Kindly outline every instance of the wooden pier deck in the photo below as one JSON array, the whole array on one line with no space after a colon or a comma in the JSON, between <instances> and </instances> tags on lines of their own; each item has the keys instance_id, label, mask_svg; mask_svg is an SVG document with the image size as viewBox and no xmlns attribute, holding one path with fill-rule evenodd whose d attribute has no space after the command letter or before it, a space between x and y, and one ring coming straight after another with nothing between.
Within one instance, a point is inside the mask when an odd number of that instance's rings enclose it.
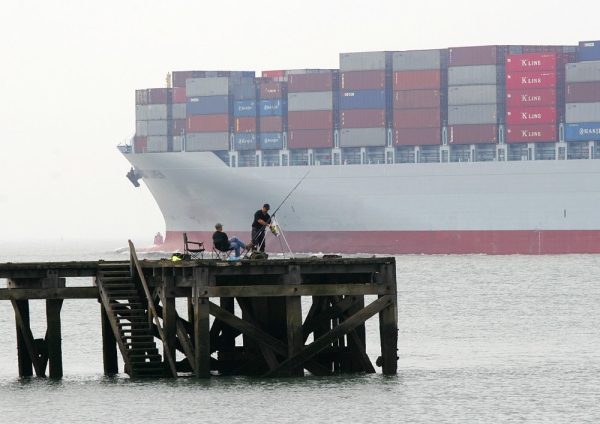
<instances>
[{"instance_id":1,"label":"wooden pier deck","mask_svg":"<svg viewBox=\"0 0 600 424\"><path fill-rule=\"evenodd\" d=\"M0 278L7 278L7 288L0 290L0 300L11 301L15 314L19 376L45 376L48 367L50 377L62 378L61 324L60 313L64 300L99 299L102 322L104 373L118 373L118 354L120 350L126 372L133 377L173 377L192 374L200 379L213 375L286 376L303 376L306 371L317 376L359 372L374 373L375 369L367 353L365 322L378 314L381 351L376 362L384 374L395 374L397 370L397 342L398 334L395 262L394 257L352 258L339 257L226 261L207 259L179 261L138 259L131 242L131 260L115 262L94 261L88 262L0 263ZM35 338L29 324L29 300L45 299L47 330L43 338ZM66 287L66 278L90 276L90 286ZM179 316L174 304L177 298L187 299L187 316Z\"/></svg>"}]
</instances>

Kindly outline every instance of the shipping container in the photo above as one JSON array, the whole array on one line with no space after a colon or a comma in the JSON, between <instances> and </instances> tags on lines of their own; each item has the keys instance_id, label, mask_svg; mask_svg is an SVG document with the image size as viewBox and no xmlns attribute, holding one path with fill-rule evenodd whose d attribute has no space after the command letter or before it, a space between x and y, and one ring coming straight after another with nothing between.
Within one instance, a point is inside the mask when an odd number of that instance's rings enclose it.
<instances>
[{"instance_id":1,"label":"shipping container","mask_svg":"<svg viewBox=\"0 0 600 424\"><path fill-rule=\"evenodd\" d=\"M186 103L186 92L185 87L174 87L172 90L172 102L173 104Z\"/></svg>"},{"instance_id":2,"label":"shipping container","mask_svg":"<svg viewBox=\"0 0 600 424\"><path fill-rule=\"evenodd\" d=\"M136 105L135 112L135 117L137 121L147 121L148 119L148 105Z\"/></svg>"},{"instance_id":3,"label":"shipping container","mask_svg":"<svg viewBox=\"0 0 600 424\"><path fill-rule=\"evenodd\" d=\"M277 132L281 132L284 130L283 125L283 120L282 116L260 116L260 132L268 133Z\"/></svg>"},{"instance_id":4,"label":"shipping container","mask_svg":"<svg viewBox=\"0 0 600 424\"><path fill-rule=\"evenodd\" d=\"M257 122L256 117L237 117L233 119L234 123L234 127L233 129L235 133L256 133L257 129Z\"/></svg>"},{"instance_id":5,"label":"shipping container","mask_svg":"<svg viewBox=\"0 0 600 424\"><path fill-rule=\"evenodd\" d=\"M313 92L306 92L288 93L288 111L292 112L299 111L330 110L334 109L334 93L337 94L337 92L331 91L318 91Z\"/></svg>"},{"instance_id":6,"label":"shipping container","mask_svg":"<svg viewBox=\"0 0 600 424\"><path fill-rule=\"evenodd\" d=\"M151 121L147 121L147 134L150 138L150 136L164 136L168 135L169 129L169 120L153 120Z\"/></svg>"},{"instance_id":7,"label":"shipping container","mask_svg":"<svg viewBox=\"0 0 600 424\"><path fill-rule=\"evenodd\" d=\"M566 103L566 123L589 123L600 122L600 102L593 103Z\"/></svg>"},{"instance_id":8,"label":"shipping container","mask_svg":"<svg viewBox=\"0 0 600 424\"><path fill-rule=\"evenodd\" d=\"M287 104L284 100L278 99L272 99L270 100L260 100L260 104L259 115L262 116L280 116L284 114L287 110Z\"/></svg>"},{"instance_id":9,"label":"shipping container","mask_svg":"<svg viewBox=\"0 0 600 424\"><path fill-rule=\"evenodd\" d=\"M554 106L558 105L559 100L556 89L528 89L524 90L508 90L506 94L506 107L527 107L550 106Z\"/></svg>"},{"instance_id":10,"label":"shipping container","mask_svg":"<svg viewBox=\"0 0 600 424\"><path fill-rule=\"evenodd\" d=\"M448 66L461 66L484 65L496 65L503 64L507 53L509 52L509 46L501 46L493 45L491 46L454 47L448 49Z\"/></svg>"},{"instance_id":11,"label":"shipping container","mask_svg":"<svg viewBox=\"0 0 600 424\"><path fill-rule=\"evenodd\" d=\"M507 125L506 130L506 143L517 143L550 142L554 142L558 141L558 126L555 124L543 124L539 125Z\"/></svg>"},{"instance_id":12,"label":"shipping container","mask_svg":"<svg viewBox=\"0 0 600 424\"><path fill-rule=\"evenodd\" d=\"M309 149L314 148L329 148L333 147L333 130L329 129L310 129L306 130L289 130L287 144L288 149L300 149L305 148Z\"/></svg>"},{"instance_id":13,"label":"shipping container","mask_svg":"<svg viewBox=\"0 0 600 424\"><path fill-rule=\"evenodd\" d=\"M340 130L340 147L344 148L347 147L366 147L385 146L387 139L387 129L382 127L376 128L346 128Z\"/></svg>"},{"instance_id":14,"label":"shipping container","mask_svg":"<svg viewBox=\"0 0 600 424\"><path fill-rule=\"evenodd\" d=\"M283 137L282 133L274 132L269 133L260 133L260 146L261 150L272 149L283 149Z\"/></svg>"},{"instance_id":15,"label":"shipping container","mask_svg":"<svg viewBox=\"0 0 600 424\"><path fill-rule=\"evenodd\" d=\"M135 101L136 105L147 105L148 103L148 90L146 89L142 89L138 90L135 90Z\"/></svg>"},{"instance_id":16,"label":"shipping container","mask_svg":"<svg viewBox=\"0 0 600 424\"><path fill-rule=\"evenodd\" d=\"M565 127L565 137L566 141L596 141L600 140L600 122L595 122L593 123L588 123L566 124Z\"/></svg>"},{"instance_id":17,"label":"shipping container","mask_svg":"<svg viewBox=\"0 0 600 424\"><path fill-rule=\"evenodd\" d=\"M438 89L447 87L447 81L448 75L447 70L426 70L424 71L402 71L393 73L393 90L410 90L433 89Z\"/></svg>"},{"instance_id":18,"label":"shipping container","mask_svg":"<svg viewBox=\"0 0 600 424\"><path fill-rule=\"evenodd\" d=\"M235 150L256 150L257 146L257 138L256 134L252 133L253 134L247 133L245 134L239 133L234 135L234 140Z\"/></svg>"},{"instance_id":19,"label":"shipping container","mask_svg":"<svg viewBox=\"0 0 600 424\"><path fill-rule=\"evenodd\" d=\"M447 49L430 50L408 51L396 52L392 53L393 70L396 71L432 70L448 68L448 53Z\"/></svg>"},{"instance_id":20,"label":"shipping container","mask_svg":"<svg viewBox=\"0 0 600 424\"><path fill-rule=\"evenodd\" d=\"M168 152L168 140L167 136L148 136L147 143L146 152L150 153L153 152Z\"/></svg>"},{"instance_id":21,"label":"shipping container","mask_svg":"<svg viewBox=\"0 0 600 424\"><path fill-rule=\"evenodd\" d=\"M357 90L355 91L340 91L340 97L339 106L340 110L345 109L379 109L386 108L386 90Z\"/></svg>"},{"instance_id":22,"label":"shipping container","mask_svg":"<svg viewBox=\"0 0 600 424\"><path fill-rule=\"evenodd\" d=\"M417 109L424 108L443 108L447 107L447 101L446 90L432 89L428 89L424 90L414 90L394 91L393 96L393 109L409 109L413 108Z\"/></svg>"},{"instance_id":23,"label":"shipping container","mask_svg":"<svg viewBox=\"0 0 600 424\"><path fill-rule=\"evenodd\" d=\"M203 133L187 133L185 143L186 151L210 151L229 150L229 142L230 132Z\"/></svg>"},{"instance_id":24,"label":"shipping container","mask_svg":"<svg viewBox=\"0 0 600 424\"><path fill-rule=\"evenodd\" d=\"M187 100L186 107L187 115L217 114L224 114L229 112L229 96L202 96L200 97L188 97Z\"/></svg>"},{"instance_id":25,"label":"shipping container","mask_svg":"<svg viewBox=\"0 0 600 424\"><path fill-rule=\"evenodd\" d=\"M262 77L265 78L281 77L285 77L286 73L286 71L284 70L270 70L266 71L262 71L261 74Z\"/></svg>"},{"instance_id":26,"label":"shipping container","mask_svg":"<svg viewBox=\"0 0 600 424\"><path fill-rule=\"evenodd\" d=\"M337 79L338 74L330 73L320 73L297 75L288 75L288 93L303 92L320 92L338 90L339 86L333 84Z\"/></svg>"},{"instance_id":27,"label":"shipping container","mask_svg":"<svg viewBox=\"0 0 600 424\"><path fill-rule=\"evenodd\" d=\"M504 115L504 112L498 104L487 104L485 105L474 105L452 106L448 106L448 124L451 125L487 124L495 124L500 122L500 117Z\"/></svg>"},{"instance_id":28,"label":"shipping container","mask_svg":"<svg viewBox=\"0 0 600 424\"><path fill-rule=\"evenodd\" d=\"M173 119L185 119L187 114L187 107L186 103L175 103L171 105L172 110L171 117Z\"/></svg>"},{"instance_id":29,"label":"shipping container","mask_svg":"<svg viewBox=\"0 0 600 424\"><path fill-rule=\"evenodd\" d=\"M166 104L170 103L169 98L171 94L171 89L165 88L153 88L147 90L148 96L148 104Z\"/></svg>"},{"instance_id":30,"label":"shipping container","mask_svg":"<svg viewBox=\"0 0 600 424\"><path fill-rule=\"evenodd\" d=\"M187 125L187 119L175 119L171 121L172 125L172 135L177 136L181 136L185 134Z\"/></svg>"},{"instance_id":31,"label":"shipping container","mask_svg":"<svg viewBox=\"0 0 600 424\"><path fill-rule=\"evenodd\" d=\"M136 129L135 136L138 137L147 137L148 135L148 121L136 121Z\"/></svg>"},{"instance_id":32,"label":"shipping container","mask_svg":"<svg viewBox=\"0 0 600 424\"><path fill-rule=\"evenodd\" d=\"M466 66L452 67L448 68L448 86L475 85L490 85L505 84L505 72L503 66L493 65L477 65L475 66Z\"/></svg>"},{"instance_id":33,"label":"shipping container","mask_svg":"<svg viewBox=\"0 0 600 424\"><path fill-rule=\"evenodd\" d=\"M260 83L259 88L259 95L260 99L282 99L286 92L286 87L285 83L279 82L272 82L268 83Z\"/></svg>"},{"instance_id":34,"label":"shipping container","mask_svg":"<svg viewBox=\"0 0 600 424\"><path fill-rule=\"evenodd\" d=\"M386 71L353 71L351 72L341 72L339 80L339 90L367 90L386 89Z\"/></svg>"},{"instance_id":35,"label":"shipping container","mask_svg":"<svg viewBox=\"0 0 600 424\"><path fill-rule=\"evenodd\" d=\"M579 43L579 61L583 62L586 61L600 61L600 41L583 41Z\"/></svg>"},{"instance_id":36,"label":"shipping container","mask_svg":"<svg viewBox=\"0 0 600 424\"><path fill-rule=\"evenodd\" d=\"M507 73L529 71L557 71L558 67L557 57L557 53L532 53L528 54L507 55L506 58L505 68Z\"/></svg>"},{"instance_id":37,"label":"shipping container","mask_svg":"<svg viewBox=\"0 0 600 424\"><path fill-rule=\"evenodd\" d=\"M376 52L341 53L340 54L340 71L344 72L347 71L357 71L380 70L391 69L391 52L381 51Z\"/></svg>"},{"instance_id":38,"label":"shipping container","mask_svg":"<svg viewBox=\"0 0 600 424\"><path fill-rule=\"evenodd\" d=\"M590 62L570 63L566 65L566 71L565 78L567 83L580 82L600 82L600 61L588 61Z\"/></svg>"},{"instance_id":39,"label":"shipping container","mask_svg":"<svg viewBox=\"0 0 600 424\"><path fill-rule=\"evenodd\" d=\"M503 103L505 96L505 89L504 85L465 85L463 86L452 86L448 88L448 105L453 106L475 104L482 104Z\"/></svg>"},{"instance_id":40,"label":"shipping container","mask_svg":"<svg viewBox=\"0 0 600 424\"><path fill-rule=\"evenodd\" d=\"M557 107L547 106L542 107L531 107L507 108L506 113L506 121L507 125L521 125L544 124L552 124L558 122Z\"/></svg>"},{"instance_id":41,"label":"shipping container","mask_svg":"<svg viewBox=\"0 0 600 424\"><path fill-rule=\"evenodd\" d=\"M590 82L588 83L570 83L566 85L565 94L565 101L568 103L593 102L600 102L600 82Z\"/></svg>"},{"instance_id":42,"label":"shipping container","mask_svg":"<svg viewBox=\"0 0 600 424\"><path fill-rule=\"evenodd\" d=\"M173 87L182 88L186 88L186 80L197 77L198 78L203 77L203 75L194 75L194 71L172 71L172 83Z\"/></svg>"},{"instance_id":43,"label":"shipping container","mask_svg":"<svg viewBox=\"0 0 600 424\"><path fill-rule=\"evenodd\" d=\"M481 144L498 143L498 126L495 124L478 124L476 125L452 125L448 127L448 142L451 144Z\"/></svg>"},{"instance_id":44,"label":"shipping container","mask_svg":"<svg viewBox=\"0 0 600 424\"><path fill-rule=\"evenodd\" d=\"M559 73L553 72L530 71L526 72L518 72L506 74L506 89L510 90L535 89L564 87L564 75Z\"/></svg>"},{"instance_id":45,"label":"shipping container","mask_svg":"<svg viewBox=\"0 0 600 424\"><path fill-rule=\"evenodd\" d=\"M288 112L288 128L290 131L308 129L332 129L334 124L333 121L333 111L329 110L324 110L322 111L292 111Z\"/></svg>"},{"instance_id":46,"label":"shipping container","mask_svg":"<svg viewBox=\"0 0 600 424\"><path fill-rule=\"evenodd\" d=\"M386 109L353 109L351 110L341 110L339 113L339 122L340 128L359 128L382 127L386 126Z\"/></svg>"},{"instance_id":47,"label":"shipping container","mask_svg":"<svg viewBox=\"0 0 600 424\"><path fill-rule=\"evenodd\" d=\"M233 115L236 117L257 117L257 102L252 100L245 100L243 101L235 101L233 104Z\"/></svg>"},{"instance_id":48,"label":"shipping container","mask_svg":"<svg viewBox=\"0 0 600 424\"><path fill-rule=\"evenodd\" d=\"M437 128L401 128L393 130L394 145L399 146L410 146L433 145L441 145L441 130L438 126Z\"/></svg>"},{"instance_id":49,"label":"shipping container","mask_svg":"<svg viewBox=\"0 0 600 424\"><path fill-rule=\"evenodd\" d=\"M134 152L137 153L144 153L146 152L147 144L147 137L140 137L136 136L134 140Z\"/></svg>"},{"instance_id":50,"label":"shipping container","mask_svg":"<svg viewBox=\"0 0 600 424\"><path fill-rule=\"evenodd\" d=\"M248 100L257 100L257 86L254 84L234 84L232 90L233 94L233 98L235 101Z\"/></svg>"},{"instance_id":51,"label":"shipping container","mask_svg":"<svg viewBox=\"0 0 600 424\"><path fill-rule=\"evenodd\" d=\"M166 104L150 104L146 106L147 108L147 120L164 120L168 119L168 108Z\"/></svg>"},{"instance_id":52,"label":"shipping container","mask_svg":"<svg viewBox=\"0 0 600 424\"><path fill-rule=\"evenodd\" d=\"M173 136L172 147L172 151L175 152L181 152L183 149L183 143L184 137L182 136Z\"/></svg>"},{"instance_id":53,"label":"shipping container","mask_svg":"<svg viewBox=\"0 0 600 424\"><path fill-rule=\"evenodd\" d=\"M192 133L211 132L222 132L229 131L230 120L228 114L216 114L214 115L193 115L187 117L187 122L186 133L194 132Z\"/></svg>"},{"instance_id":54,"label":"shipping container","mask_svg":"<svg viewBox=\"0 0 600 424\"><path fill-rule=\"evenodd\" d=\"M421 128L442 127L443 122L447 120L445 114L446 109L434 108L429 109L415 109L393 110L393 126L395 129L402 128Z\"/></svg>"},{"instance_id":55,"label":"shipping container","mask_svg":"<svg viewBox=\"0 0 600 424\"><path fill-rule=\"evenodd\" d=\"M210 96L225 96L229 95L230 81L228 77L215 77L211 78L194 78L186 80L186 93L187 97Z\"/></svg>"}]
</instances>

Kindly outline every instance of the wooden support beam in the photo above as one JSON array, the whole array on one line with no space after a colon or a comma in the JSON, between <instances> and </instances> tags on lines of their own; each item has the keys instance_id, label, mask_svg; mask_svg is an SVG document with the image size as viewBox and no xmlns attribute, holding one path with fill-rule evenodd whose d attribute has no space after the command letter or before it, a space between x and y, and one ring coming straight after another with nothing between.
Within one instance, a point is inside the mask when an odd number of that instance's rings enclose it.
<instances>
[{"instance_id":1,"label":"wooden support beam","mask_svg":"<svg viewBox=\"0 0 600 424\"><path fill-rule=\"evenodd\" d=\"M353 295L375 295L392 294L392 291L387 289L386 286L375 284L302 284L300 285L264 285L242 286L221 286L207 287L201 296L206 297L269 297L292 296L312 296ZM175 288L174 293L178 293Z\"/></svg>"},{"instance_id":2,"label":"wooden support beam","mask_svg":"<svg viewBox=\"0 0 600 424\"><path fill-rule=\"evenodd\" d=\"M210 357L211 353L210 346L210 324L209 299L204 298L200 298L200 294L204 292L209 283L210 279L209 273L207 268L194 268L194 283L193 292L194 314L195 366L196 373L195 374L197 378L206 378L210 376Z\"/></svg>"},{"instance_id":3,"label":"wooden support beam","mask_svg":"<svg viewBox=\"0 0 600 424\"><path fill-rule=\"evenodd\" d=\"M103 304L100 302L101 310L102 340L104 372L106 374L118 374L118 364L117 341L113 331L109 317Z\"/></svg>"},{"instance_id":4,"label":"wooden support beam","mask_svg":"<svg viewBox=\"0 0 600 424\"><path fill-rule=\"evenodd\" d=\"M63 376L62 356L61 339L62 339L60 314L63 302L63 299L48 299L46 302L46 308L47 330L45 340L49 365L49 378L62 378Z\"/></svg>"},{"instance_id":5,"label":"wooden support beam","mask_svg":"<svg viewBox=\"0 0 600 424\"><path fill-rule=\"evenodd\" d=\"M309 334L315 331L316 329L325 325L330 329L330 322L331 320L340 316L346 311L357 304L358 300L352 296L346 296L346 298L319 312L316 312L310 321L308 316L303 326L304 342L308 338ZM324 306L324 298L321 298L320 304Z\"/></svg>"},{"instance_id":6,"label":"wooden support beam","mask_svg":"<svg viewBox=\"0 0 600 424\"><path fill-rule=\"evenodd\" d=\"M363 322L347 334L347 343L352 359L348 365L351 368L345 371L352 372L358 372L375 373L376 371L366 352L366 347L365 326ZM364 308L364 296L348 296L356 302L352 307L342 314L344 320ZM343 301L339 297L335 297L335 299L338 303Z\"/></svg>"},{"instance_id":7,"label":"wooden support beam","mask_svg":"<svg viewBox=\"0 0 600 424\"><path fill-rule=\"evenodd\" d=\"M29 303L26 299L21 301L13 300L11 301L14 310L17 327L18 339L17 337L18 344L19 368L20 376L31 376L30 366L33 365L37 377L45 377L44 367L40 360L40 355L36 347L33 335L30 327L29 308ZM26 355L30 360L24 359Z\"/></svg>"},{"instance_id":8,"label":"wooden support beam","mask_svg":"<svg viewBox=\"0 0 600 424\"><path fill-rule=\"evenodd\" d=\"M264 335L268 336L268 339L280 343L279 341L260 329L261 327L259 322L250 306L250 299L237 299L243 314L244 320L254 328L260 331ZM276 368L279 363L272 348L267 344L261 343L260 340L255 340L259 342L259 348L270 370ZM242 332L248 335L252 338L255 339L252 335ZM282 355L286 356L287 352Z\"/></svg>"},{"instance_id":9,"label":"wooden support beam","mask_svg":"<svg viewBox=\"0 0 600 424\"><path fill-rule=\"evenodd\" d=\"M392 296L393 301L387 305L387 307L381 310L379 315L380 327L381 349L382 354L381 357L382 372L386 375L393 375L397 373L397 362L398 358L397 353L398 329L397 319L398 317L397 300L396 296Z\"/></svg>"},{"instance_id":10,"label":"wooden support beam","mask_svg":"<svg viewBox=\"0 0 600 424\"><path fill-rule=\"evenodd\" d=\"M369 305L345 321L341 323L326 334L322 336L309 345L304 348L301 352L281 363L279 367L266 373L264 377L273 377L285 372L301 364L312 357L338 339L386 307L394 301L394 296L385 295L373 302Z\"/></svg>"},{"instance_id":11,"label":"wooden support beam","mask_svg":"<svg viewBox=\"0 0 600 424\"><path fill-rule=\"evenodd\" d=\"M304 345L301 298L300 296L286 296L286 310L288 351L287 358L292 357L300 352ZM284 284L289 285L300 285L302 282L299 265L292 265L288 267L288 273L284 277ZM300 366L291 370L290 374L293 376L304 376L304 369Z\"/></svg>"},{"instance_id":12,"label":"wooden support beam","mask_svg":"<svg viewBox=\"0 0 600 424\"><path fill-rule=\"evenodd\" d=\"M176 357L177 327L177 315L174 298L166 298L162 295L163 291L161 289L158 294L163 306L162 311L163 331L165 339L163 342L164 348L169 350L169 354L172 358Z\"/></svg>"},{"instance_id":13,"label":"wooden support beam","mask_svg":"<svg viewBox=\"0 0 600 424\"><path fill-rule=\"evenodd\" d=\"M95 287L80 287L58 288L38 288L32 289L28 288L4 289L0 289L0 300L9 300L60 299L96 299L99 297L98 288L94 286Z\"/></svg>"}]
</instances>

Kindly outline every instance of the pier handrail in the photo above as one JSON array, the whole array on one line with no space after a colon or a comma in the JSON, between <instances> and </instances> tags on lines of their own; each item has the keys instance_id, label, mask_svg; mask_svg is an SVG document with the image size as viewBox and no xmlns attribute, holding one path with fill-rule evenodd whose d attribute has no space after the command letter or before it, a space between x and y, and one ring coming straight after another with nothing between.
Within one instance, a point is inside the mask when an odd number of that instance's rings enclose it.
<instances>
[{"instance_id":1,"label":"pier handrail","mask_svg":"<svg viewBox=\"0 0 600 424\"><path fill-rule=\"evenodd\" d=\"M163 344L163 350L168 361L174 378L177 378L177 374L176 365L173 357L172 356L161 326L158 317L151 294L146 281L133 244L131 240L128 240L130 251L130 255L134 262L142 283L148 302L148 310L151 312L158 330L158 332Z\"/></svg>"}]
</instances>

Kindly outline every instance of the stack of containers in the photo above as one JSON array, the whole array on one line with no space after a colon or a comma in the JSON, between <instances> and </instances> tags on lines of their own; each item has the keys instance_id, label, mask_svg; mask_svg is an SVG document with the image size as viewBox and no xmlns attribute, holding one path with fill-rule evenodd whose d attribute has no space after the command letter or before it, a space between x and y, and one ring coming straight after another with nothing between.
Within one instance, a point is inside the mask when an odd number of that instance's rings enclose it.
<instances>
[{"instance_id":1,"label":"stack of containers","mask_svg":"<svg viewBox=\"0 0 600 424\"><path fill-rule=\"evenodd\" d=\"M172 93L172 111L171 115L172 139L172 151L181 151L186 131L186 115L187 117L186 94L185 87L174 87L171 89Z\"/></svg>"},{"instance_id":2,"label":"stack of containers","mask_svg":"<svg viewBox=\"0 0 600 424\"><path fill-rule=\"evenodd\" d=\"M386 146L387 130L391 123L391 115L387 112L391 110L391 83L392 67L391 52L380 52L348 53L340 54L339 107L340 147L359 147Z\"/></svg>"},{"instance_id":3,"label":"stack of containers","mask_svg":"<svg viewBox=\"0 0 600 424\"><path fill-rule=\"evenodd\" d=\"M504 65L505 57L509 50L509 46L477 46L469 47L449 48L448 53L448 142L452 144L482 144L498 142L498 125L503 122L505 109L504 96Z\"/></svg>"},{"instance_id":4,"label":"stack of containers","mask_svg":"<svg viewBox=\"0 0 600 424\"><path fill-rule=\"evenodd\" d=\"M339 88L339 72L335 70L323 70L317 73L293 74L287 75L288 83L288 149L332 148L335 127L338 117L337 100Z\"/></svg>"},{"instance_id":5,"label":"stack of containers","mask_svg":"<svg viewBox=\"0 0 600 424\"><path fill-rule=\"evenodd\" d=\"M234 144L236 150L255 150L257 143L257 118L258 114L257 99L257 84L253 83L242 83L233 85L233 120Z\"/></svg>"},{"instance_id":6,"label":"stack of containers","mask_svg":"<svg viewBox=\"0 0 600 424\"><path fill-rule=\"evenodd\" d=\"M564 99L560 94L564 89L564 65L568 57L561 53L531 53L507 55L506 60L506 139L507 143L556 142L558 138L558 125L560 116L564 116Z\"/></svg>"},{"instance_id":7,"label":"stack of containers","mask_svg":"<svg viewBox=\"0 0 600 424\"><path fill-rule=\"evenodd\" d=\"M447 50L425 50L418 51L394 52L393 57L393 130L394 145L399 146L430 145L441 145L441 128L447 118Z\"/></svg>"},{"instance_id":8,"label":"stack of containers","mask_svg":"<svg viewBox=\"0 0 600 424\"><path fill-rule=\"evenodd\" d=\"M134 147L133 149L135 153L145 153L147 146L147 140L148 102L148 90L146 89L135 90L135 99L136 109L135 113L136 119L136 130L134 138Z\"/></svg>"},{"instance_id":9,"label":"stack of containers","mask_svg":"<svg viewBox=\"0 0 600 424\"><path fill-rule=\"evenodd\" d=\"M580 42L579 56L582 61L578 63L570 63L566 65L566 86L565 90L566 104L566 116L565 137L566 141L600 141L600 41Z\"/></svg>"},{"instance_id":10,"label":"stack of containers","mask_svg":"<svg viewBox=\"0 0 600 424\"><path fill-rule=\"evenodd\" d=\"M284 82L259 82L259 120L260 144L261 150L272 149L281 149L283 146L283 133L286 129L287 121L283 118L287 118L287 84Z\"/></svg>"},{"instance_id":11,"label":"stack of containers","mask_svg":"<svg viewBox=\"0 0 600 424\"><path fill-rule=\"evenodd\" d=\"M172 90L168 88L151 88L153 89L136 90L136 130L135 153L152 152L164 152L172 150L172 130L170 117L172 97Z\"/></svg>"}]
</instances>

